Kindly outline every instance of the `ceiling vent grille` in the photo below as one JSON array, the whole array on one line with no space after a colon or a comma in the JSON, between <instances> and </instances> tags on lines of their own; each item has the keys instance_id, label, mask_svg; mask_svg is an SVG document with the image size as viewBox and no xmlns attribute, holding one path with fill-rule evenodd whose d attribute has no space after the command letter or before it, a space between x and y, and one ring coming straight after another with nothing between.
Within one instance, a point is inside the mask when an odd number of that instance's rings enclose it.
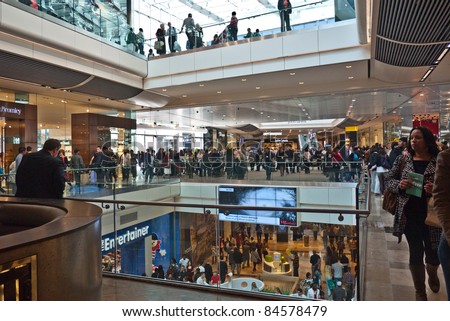
<instances>
[{"instance_id":1,"label":"ceiling vent grille","mask_svg":"<svg viewBox=\"0 0 450 321\"><path fill-rule=\"evenodd\" d=\"M375 53L375 59L385 63L397 66L411 67L428 66L434 63L445 48L446 43L450 43L450 1L434 0L421 1L413 0L380 0L380 5Z\"/></svg>"},{"instance_id":2,"label":"ceiling vent grille","mask_svg":"<svg viewBox=\"0 0 450 321\"><path fill-rule=\"evenodd\" d=\"M84 73L63 68L43 62L37 61L30 58L17 55L6 52L0 51L0 76L4 78L17 80L34 84L52 87L53 88L69 88L77 85L88 79L90 75Z\"/></svg>"}]
</instances>

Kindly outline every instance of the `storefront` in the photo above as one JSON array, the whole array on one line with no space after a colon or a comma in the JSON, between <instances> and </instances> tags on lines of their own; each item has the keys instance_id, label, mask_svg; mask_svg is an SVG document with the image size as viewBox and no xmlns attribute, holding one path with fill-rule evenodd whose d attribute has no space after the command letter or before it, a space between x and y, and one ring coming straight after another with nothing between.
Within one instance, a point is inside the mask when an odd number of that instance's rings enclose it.
<instances>
[{"instance_id":1,"label":"storefront","mask_svg":"<svg viewBox=\"0 0 450 321\"><path fill-rule=\"evenodd\" d=\"M2 164L5 169L15 158L18 152L18 148L21 147L31 146L33 150L36 150L37 142L37 105L14 103L15 102L0 101L0 126L1 130L0 135L0 149Z\"/></svg>"}]
</instances>

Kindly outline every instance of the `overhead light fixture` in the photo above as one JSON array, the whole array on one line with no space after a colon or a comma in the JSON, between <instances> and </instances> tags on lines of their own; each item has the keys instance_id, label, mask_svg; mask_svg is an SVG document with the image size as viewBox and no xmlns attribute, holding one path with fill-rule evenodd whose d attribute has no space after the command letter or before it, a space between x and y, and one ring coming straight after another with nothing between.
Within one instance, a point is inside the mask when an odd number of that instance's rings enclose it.
<instances>
[{"instance_id":1,"label":"overhead light fixture","mask_svg":"<svg viewBox=\"0 0 450 321\"><path fill-rule=\"evenodd\" d=\"M424 82L433 71L434 71L435 67L436 66L431 66L421 79L420 82Z\"/></svg>"},{"instance_id":2,"label":"overhead light fixture","mask_svg":"<svg viewBox=\"0 0 450 321\"><path fill-rule=\"evenodd\" d=\"M299 82L299 85L303 85L305 83L303 82Z\"/></svg>"},{"instance_id":3,"label":"overhead light fixture","mask_svg":"<svg viewBox=\"0 0 450 321\"><path fill-rule=\"evenodd\" d=\"M355 78L353 76L349 76L348 79L350 80Z\"/></svg>"},{"instance_id":4,"label":"overhead light fixture","mask_svg":"<svg viewBox=\"0 0 450 321\"><path fill-rule=\"evenodd\" d=\"M217 91L217 94L221 94L222 92L221 91Z\"/></svg>"},{"instance_id":5,"label":"overhead light fixture","mask_svg":"<svg viewBox=\"0 0 450 321\"><path fill-rule=\"evenodd\" d=\"M240 80L243 82L246 82L247 80L248 79L244 78Z\"/></svg>"},{"instance_id":6,"label":"overhead light fixture","mask_svg":"<svg viewBox=\"0 0 450 321\"><path fill-rule=\"evenodd\" d=\"M254 88L257 90L262 89L260 88L262 87L258 86Z\"/></svg>"},{"instance_id":7,"label":"overhead light fixture","mask_svg":"<svg viewBox=\"0 0 450 321\"><path fill-rule=\"evenodd\" d=\"M199 87L204 87L204 84L199 84Z\"/></svg>"},{"instance_id":8,"label":"overhead light fixture","mask_svg":"<svg viewBox=\"0 0 450 321\"><path fill-rule=\"evenodd\" d=\"M350 65L346 65L346 69L349 69L353 67Z\"/></svg>"},{"instance_id":9,"label":"overhead light fixture","mask_svg":"<svg viewBox=\"0 0 450 321\"><path fill-rule=\"evenodd\" d=\"M282 132L266 132L262 134L265 136L271 136L282 135Z\"/></svg>"},{"instance_id":10,"label":"overhead light fixture","mask_svg":"<svg viewBox=\"0 0 450 321\"><path fill-rule=\"evenodd\" d=\"M184 95L181 96L184 98L186 98L188 96L184 94Z\"/></svg>"},{"instance_id":11,"label":"overhead light fixture","mask_svg":"<svg viewBox=\"0 0 450 321\"><path fill-rule=\"evenodd\" d=\"M162 89L163 92L167 92L167 89Z\"/></svg>"},{"instance_id":12,"label":"overhead light fixture","mask_svg":"<svg viewBox=\"0 0 450 321\"><path fill-rule=\"evenodd\" d=\"M448 45L447 48L446 47L438 58L438 60L437 58L438 64L444 57L448 52L449 50Z\"/></svg>"},{"instance_id":13,"label":"overhead light fixture","mask_svg":"<svg viewBox=\"0 0 450 321\"><path fill-rule=\"evenodd\" d=\"M295 72L291 72L290 75L290 76L294 76L296 73Z\"/></svg>"}]
</instances>

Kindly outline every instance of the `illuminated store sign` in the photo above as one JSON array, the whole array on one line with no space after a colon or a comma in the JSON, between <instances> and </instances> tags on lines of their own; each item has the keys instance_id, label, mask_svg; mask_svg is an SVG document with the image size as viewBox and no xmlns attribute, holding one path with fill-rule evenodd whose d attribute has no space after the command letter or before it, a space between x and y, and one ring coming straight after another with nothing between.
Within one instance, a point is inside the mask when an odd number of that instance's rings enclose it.
<instances>
[{"instance_id":1,"label":"illuminated store sign","mask_svg":"<svg viewBox=\"0 0 450 321\"><path fill-rule=\"evenodd\" d=\"M0 112L3 113L11 114L15 114L20 116L22 111L21 109L17 108L10 108L5 106L1 106L0 108Z\"/></svg>"},{"instance_id":2,"label":"illuminated store sign","mask_svg":"<svg viewBox=\"0 0 450 321\"><path fill-rule=\"evenodd\" d=\"M149 235L149 226L137 227L135 226L133 230L129 229L120 230L117 235L115 239L108 236L102 238L102 251L108 251L114 249L115 245L120 246L124 245L124 244L138 239Z\"/></svg>"}]
</instances>

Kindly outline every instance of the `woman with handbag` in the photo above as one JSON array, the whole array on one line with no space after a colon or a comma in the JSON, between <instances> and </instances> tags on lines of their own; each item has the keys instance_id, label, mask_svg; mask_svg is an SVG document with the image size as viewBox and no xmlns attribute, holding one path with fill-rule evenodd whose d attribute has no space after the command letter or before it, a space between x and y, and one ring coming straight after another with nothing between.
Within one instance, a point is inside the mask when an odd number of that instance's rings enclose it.
<instances>
[{"instance_id":1,"label":"woman with handbag","mask_svg":"<svg viewBox=\"0 0 450 321\"><path fill-rule=\"evenodd\" d=\"M418 127L411 130L407 146L408 154L397 158L394 163L391 170L387 173L385 181L386 188L390 191L398 194L398 201L394 219L394 235L398 237L400 243L404 233L409 247L409 266L413 279L416 295L416 300L427 300L425 281L425 269L428 274L428 285L434 293L439 292L440 284L437 272L440 263L437 253L437 249L441 232L439 228L432 227L425 224L425 219L427 215L427 200L431 195L434 179L436 164L436 158L439 152L434 136L427 127ZM411 195L413 185L410 173L420 174L424 181L420 186L420 197ZM426 265L424 265L424 253Z\"/></svg>"},{"instance_id":2,"label":"woman with handbag","mask_svg":"<svg viewBox=\"0 0 450 321\"><path fill-rule=\"evenodd\" d=\"M157 52L159 55L166 54L166 45L165 38L166 34L165 25L162 23L156 33L156 37L158 42L158 48L154 48L157 49Z\"/></svg>"}]
</instances>

